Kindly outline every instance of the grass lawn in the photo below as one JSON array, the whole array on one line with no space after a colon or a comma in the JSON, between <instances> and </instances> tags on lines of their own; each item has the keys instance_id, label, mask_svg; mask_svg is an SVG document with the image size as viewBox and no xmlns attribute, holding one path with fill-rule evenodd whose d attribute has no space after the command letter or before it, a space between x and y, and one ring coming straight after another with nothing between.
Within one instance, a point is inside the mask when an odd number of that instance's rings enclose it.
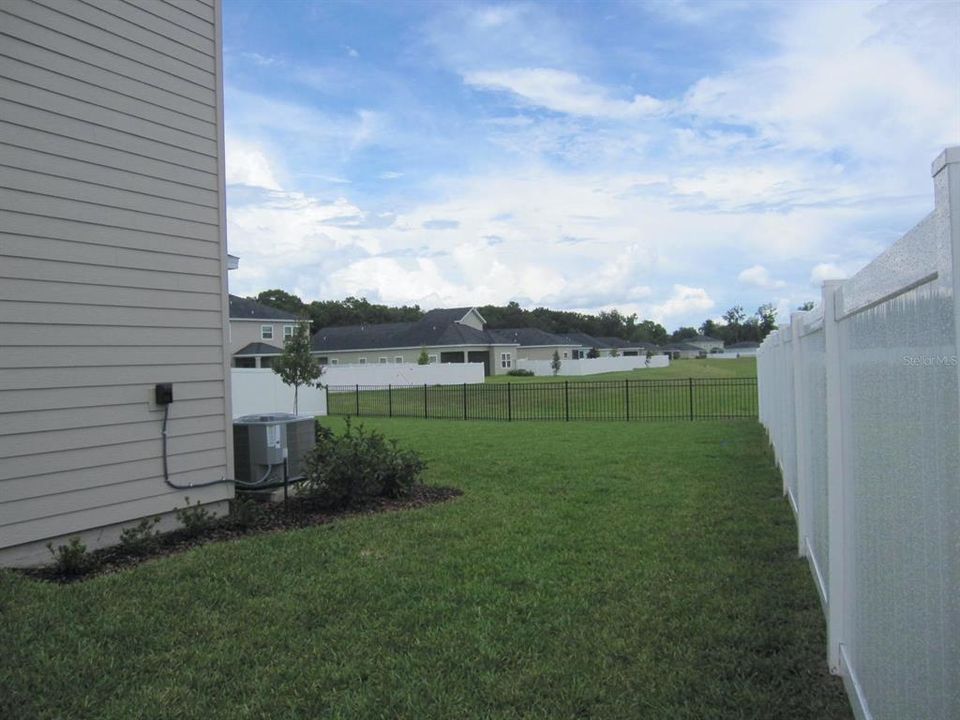
<instances>
[{"instance_id":1,"label":"grass lawn","mask_svg":"<svg viewBox=\"0 0 960 720\"><path fill-rule=\"evenodd\" d=\"M796 557L795 528L757 423L461 423L395 419L364 421L429 458L428 482L460 486L466 494L454 502L409 512L351 518L334 524L199 548L118 574L68 586L48 585L0 570L0 718L16 718L567 718L817 718L850 718L840 682L826 673L823 618L806 564Z\"/></svg>"}]
</instances>

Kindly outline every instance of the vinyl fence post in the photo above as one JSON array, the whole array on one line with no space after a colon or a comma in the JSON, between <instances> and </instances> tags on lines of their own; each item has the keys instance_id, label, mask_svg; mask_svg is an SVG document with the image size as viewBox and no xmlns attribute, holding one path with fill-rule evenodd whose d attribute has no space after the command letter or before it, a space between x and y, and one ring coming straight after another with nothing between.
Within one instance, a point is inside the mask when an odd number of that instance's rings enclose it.
<instances>
[{"instance_id":1,"label":"vinyl fence post","mask_svg":"<svg viewBox=\"0 0 960 720\"><path fill-rule=\"evenodd\" d=\"M355 395L356 411L356 415L359 416L360 414L360 398L359 383L355 387Z\"/></svg>"},{"instance_id":2,"label":"vinyl fence post","mask_svg":"<svg viewBox=\"0 0 960 720\"><path fill-rule=\"evenodd\" d=\"M694 407L693 388L694 382L692 377L688 379L689 397L689 417L690 421L694 421Z\"/></svg>"},{"instance_id":3,"label":"vinyl fence post","mask_svg":"<svg viewBox=\"0 0 960 720\"><path fill-rule=\"evenodd\" d=\"M846 492L844 473L844 404L838 316L837 309L837 295L842 285L841 281L832 280L824 283L822 288L823 326L825 349L827 447L828 549L828 601L827 615L828 663L832 674L842 675L840 648L847 640L848 595L847 582L848 567L847 558L848 553L845 500Z\"/></svg>"},{"instance_id":4,"label":"vinyl fence post","mask_svg":"<svg viewBox=\"0 0 960 720\"><path fill-rule=\"evenodd\" d=\"M388 417L392 417L392 385L388 383Z\"/></svg>"},{"instance_id":5,"label":"vinyl fence post","mask_svg":"<svg viewBox=\"0 0 960 720\"><path fill-rule=\"evenodd\" d=\"M569 421L570 417L569 408L569 381L564 381L564 393L565 415L565 421Z\"/></svg>"},{"instance_id":6,"label":"vinyl fence post","mask_svg":"<svg viewBox=\"0 0 960 720\"><path fill-rule=\"evenodd\" d=\"M790 328L792 336L791 348L792 356L794 397L792 398L794 407L795 442L796 454L798 551L799 557L807 557L806 542L812 534L812 514L810 488L810 476L806 429L807 425L806 389L804 382L804 354L801 343L801 333L805 312L793 312L790 317L791 321Z\"/></svg>"}]
</instances>

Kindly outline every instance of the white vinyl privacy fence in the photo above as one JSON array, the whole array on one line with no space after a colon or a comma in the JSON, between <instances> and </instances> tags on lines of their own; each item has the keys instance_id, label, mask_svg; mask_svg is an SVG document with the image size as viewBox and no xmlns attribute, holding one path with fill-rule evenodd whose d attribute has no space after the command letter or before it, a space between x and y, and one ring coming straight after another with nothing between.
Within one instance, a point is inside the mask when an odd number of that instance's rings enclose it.
<instances>
[{"instance_id":1,"label":"white vinyl privacy fence","mask_svg":"<svg viewBox=\"0 0 960 720\"><path fill-rule=\"evenodd\" d=\"M960 148L949 148L934 162L935 210L852 279L824 284L821 308L791 315L791 323L769 336L758 353L760 417L769 434L798 525L799 551L809 562L827 618L829 663L833 672L842 675L855 712L859 718L944 720L960 718L960 403L958 357L960 278Z\"/></svg>"}]
</instances>

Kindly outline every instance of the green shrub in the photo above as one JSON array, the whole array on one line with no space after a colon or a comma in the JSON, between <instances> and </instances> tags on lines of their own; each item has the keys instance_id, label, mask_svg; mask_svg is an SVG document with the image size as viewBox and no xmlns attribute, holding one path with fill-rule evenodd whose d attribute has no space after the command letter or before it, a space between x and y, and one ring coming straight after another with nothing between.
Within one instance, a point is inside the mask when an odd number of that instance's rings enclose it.
<instances>
[{"instance_id":1,"label":"green shrub","mask_svg":"<svg viewBox=\"0 0 960 720\"><path fill-rule=\"evenodd\" d=\"M159 534L153 529L160 521L159 517L142 519L137 525L129 527L121 531L120 544L121 549L132 555L140 555L149 552L156 544Z\"/></svg>"},{"instance_id":2,"label":"green shrub","mask_svg":"<svg viewBox=\"0 0 960 720\"><path fill-rule=\"evenodd\" d=\"M214 522L216 518L214 514L201 506L200 500L191 506L189 497L185 497L186 507L175 509L175 514L177 519L182 526L182 531L191 537L199 535L211 526Z\"/></svg>"},{"instance_id":3,"label":"green shrub","mask_svg":"<svg viewBox=\"0 0 960 720\"><path fill-rule=\"evenodd\" d=\"M230 509L228 519L229 524L236 528L247 529L255 527L262 523L266 517L266 512L262 504L249 497L238 497L230 502Z\"/></svg>"},{"instance_id":4,"label":"green shrub","mask_svg":"<svg viewBox=\"0 0 960 720\"><path fill-rule=\"evenodd\" d=\"M388 442L381 433L365 431L362 425L354 427L348 417L343 435L337 435L326 429L317 431L317 445L306 457L304 465L307 478L303 489L306 494L326 506L344 507L354 504L363 498L377 496L400 497L407 494L427 465L414 451L398 449L396 442Z\"/></svg>"},{"instance_id":5,"label":"green shrub","mask_svg":"<svg viewBox=\"0 0 960 720\"><path fill-rule=\"evenodd\" d=\"M520 377L531 377L535 375L533 371L525 369L513 369L505 373L509 376Z\"/></svg>"},{"instance_id":6,"label":"green shrub","mask_svg":"<svg viewBox=\"0 0 960 720\"><path fill-rule=\"evenodd\" d=\"M78 537L74 537L65 545L60 545L55 548L52 543L47 543L47 547L54 559L54 569L60 574L70 576L80 575L90 567L92 561L85 545Z\"/></svg>"}]
</instances>

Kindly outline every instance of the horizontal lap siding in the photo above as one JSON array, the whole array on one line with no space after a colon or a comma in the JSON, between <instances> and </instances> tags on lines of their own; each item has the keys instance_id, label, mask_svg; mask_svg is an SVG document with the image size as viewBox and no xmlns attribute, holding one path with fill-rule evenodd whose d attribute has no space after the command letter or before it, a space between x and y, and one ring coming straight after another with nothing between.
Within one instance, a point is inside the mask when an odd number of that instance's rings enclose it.
<instances>
[{"instance_id":1,"label":"horizontal lap siding","mask_svg":"<svg viewBox=\"0 0 960 720\"><path fill-rule=\"evenodd\" d=\"M183 483L213 480L228 473L221 209L220 143L218 127L215 5L197 0L106 0L99 3L20 0L0 5L0 549L168 511L183 504L184 492L174 492L162 481L161 412L152 401L154 383L173 382L175 401L170 410L169 463L171 478ZM233 494L229 485L190 491L191 500L217 501Z\"/></svg>"}]
</instances>

